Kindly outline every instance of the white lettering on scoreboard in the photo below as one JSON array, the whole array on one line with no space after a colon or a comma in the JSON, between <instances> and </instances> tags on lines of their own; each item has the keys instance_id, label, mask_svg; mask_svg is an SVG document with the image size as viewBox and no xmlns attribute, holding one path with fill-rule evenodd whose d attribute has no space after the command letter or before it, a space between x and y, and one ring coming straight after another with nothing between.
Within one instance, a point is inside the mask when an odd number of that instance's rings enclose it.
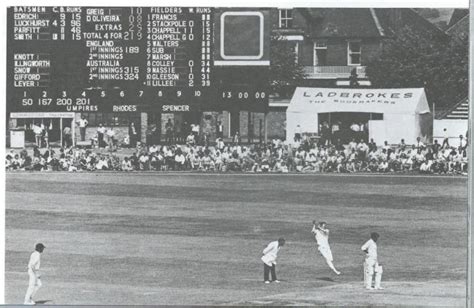
<instances>
[{"instance_id":1,"label":"white lettering on scoreboard","mask_svg":"<svg viewBox=\"0 0 474 308\"><path fill-rule=\"evenodd\" d=\"M190 111L190 106L188 105L163 105L162 107L162 111L165 112L183 112Z\"/></svg>"}]
</instances>

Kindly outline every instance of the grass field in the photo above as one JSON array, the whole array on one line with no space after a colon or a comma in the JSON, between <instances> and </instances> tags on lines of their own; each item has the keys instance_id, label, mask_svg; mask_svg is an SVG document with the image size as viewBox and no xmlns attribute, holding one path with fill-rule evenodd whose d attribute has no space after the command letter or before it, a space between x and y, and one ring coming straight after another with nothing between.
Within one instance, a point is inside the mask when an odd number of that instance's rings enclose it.
<instances>
[{"instance_id":1,"label":"grass field","mask_svg":"<svg viewBox=\"0 0 474 308\"><path fill-rule=\"evenodd\" d=\"M385 176L194 174L120 173L7 173L6 178L6 304L22 303L28 280L26 265L35 243L40 241L47 245L41 262L43 287L34 299L47 304L125 304L278 305L388 305L465 306L467 239L466 231L467 199L467 179L458 177ZM384 265L383 286L387 289L379 291L365 291L362 284L364 255L359 249L373 231L379 232L379 262ZM340 276L334 276L318 253L311 231L313 219L327 221L331 230L330 241L336 267L344 273ZM282 236L288 241L278 255L277 273L282 283L263 284L263 265L260 259L263 248L270 242Z\"/></svg>"}]
</instances>

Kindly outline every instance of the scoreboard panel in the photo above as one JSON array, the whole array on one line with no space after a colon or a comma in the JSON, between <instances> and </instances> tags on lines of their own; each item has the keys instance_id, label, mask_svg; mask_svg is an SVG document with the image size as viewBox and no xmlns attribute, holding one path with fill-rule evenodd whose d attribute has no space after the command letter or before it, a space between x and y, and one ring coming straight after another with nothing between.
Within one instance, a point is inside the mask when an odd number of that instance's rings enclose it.
<instances>
[{"instance_id":1,"label":"scoreboard panel","mask_svg":"<svg viewBox=\"0 0 474 308\"><path fill-rule=\"evenodd\" d=\"M253 75L244 77L253 88L243 85L240 79L225 78L225 82L216 74L214 66L216 35L216 19L214 15L217 9L208 7L67 7L20 6L7 8L7 112L165 112L190 111L206 109L221 110L228 108L230 104L242 102L251 110L261 110L268 101L267 84L260 82L252 82ZM227 14L230 31L242 32L244 28L252 57L262 57L264 50L263 28L264 14L257 12L240 14L233 9ZM226 51L230 57L241 56L238 48L227 39ZM236 102L233 95L241 98ZM225 8L217 11L226 13ZM233 74L231 68L226 74Z\"/></svg>"}]
</instances>

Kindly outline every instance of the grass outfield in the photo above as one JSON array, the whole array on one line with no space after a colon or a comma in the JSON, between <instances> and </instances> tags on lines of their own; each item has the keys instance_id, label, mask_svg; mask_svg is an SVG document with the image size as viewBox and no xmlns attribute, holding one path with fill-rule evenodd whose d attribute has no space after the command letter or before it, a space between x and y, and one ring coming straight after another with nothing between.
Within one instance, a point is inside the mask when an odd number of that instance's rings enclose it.
<instances>
[{"instance_id":1,"label":"grass outfield","mask_svg":"<svg viewBox=\"0 0 474 308\"><path fill-rule=\"evenodd\" d=\"M26 266L34 244L40 241L47 245L41 261L43 286L34 299L47 304L117 304L284 305L387 305L465 306L466 291L467 225L467 179L459 177L310 175L175 174L141 173L6 173L6 255L5 300L7 304L22 303L28 281ZM383 286L387 289L380 291L365 291L362 284L362 267L364 256L359 247L369 238L370 231L379 231L379 262L384 265ZM335 277L318 253L311 231L313 219L327 221L335 266L344 274ZM263 285L263 264L260 260L261 252L266 245L281 236L288 241L278 255L277 273L282 283Z\"/></svg>"}]
</instances>

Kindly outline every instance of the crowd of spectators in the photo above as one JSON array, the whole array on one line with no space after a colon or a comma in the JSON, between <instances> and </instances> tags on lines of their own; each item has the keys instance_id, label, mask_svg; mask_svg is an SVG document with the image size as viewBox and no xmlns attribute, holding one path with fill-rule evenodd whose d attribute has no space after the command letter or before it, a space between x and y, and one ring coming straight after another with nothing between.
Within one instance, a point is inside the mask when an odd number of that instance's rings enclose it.
<instances>
[{"instance_id":1,"label":"crowd of spectators","mask_svg":"<svg viewBox=\"0 0 474 308\"><path fill-rule=\"evenodd\" d=\"M25 150L17 153L12 151L6 153L6 170L92 171L99 170L132 171L175 171L192 170L207 172L250 172L263 173L267 172L284 173L293 172L310 173L329 172L338 173L375 172L379 173L394 172L412 172L446 174L467 174L467 145L456 148L445 144L441 145L435 140L434 144L426 145L419 140L416 144L408 145L402 139L399 145L390 145L386 142L382 145L377 145L372 140L367 143L363 140L358 141L354 139L344 146L341 142L319 144L304 140L292 146L277 140L264 144L244 145L235 143L226 144L219 138L213 146L195 145L192 141L182 145L157 145L147 146L138 142L130 156L119 152L101 152L94 149L86 149L69 147L57 149L47 148L42 152L35 146L32 155Z\"/></svg>"}]
</instances>

